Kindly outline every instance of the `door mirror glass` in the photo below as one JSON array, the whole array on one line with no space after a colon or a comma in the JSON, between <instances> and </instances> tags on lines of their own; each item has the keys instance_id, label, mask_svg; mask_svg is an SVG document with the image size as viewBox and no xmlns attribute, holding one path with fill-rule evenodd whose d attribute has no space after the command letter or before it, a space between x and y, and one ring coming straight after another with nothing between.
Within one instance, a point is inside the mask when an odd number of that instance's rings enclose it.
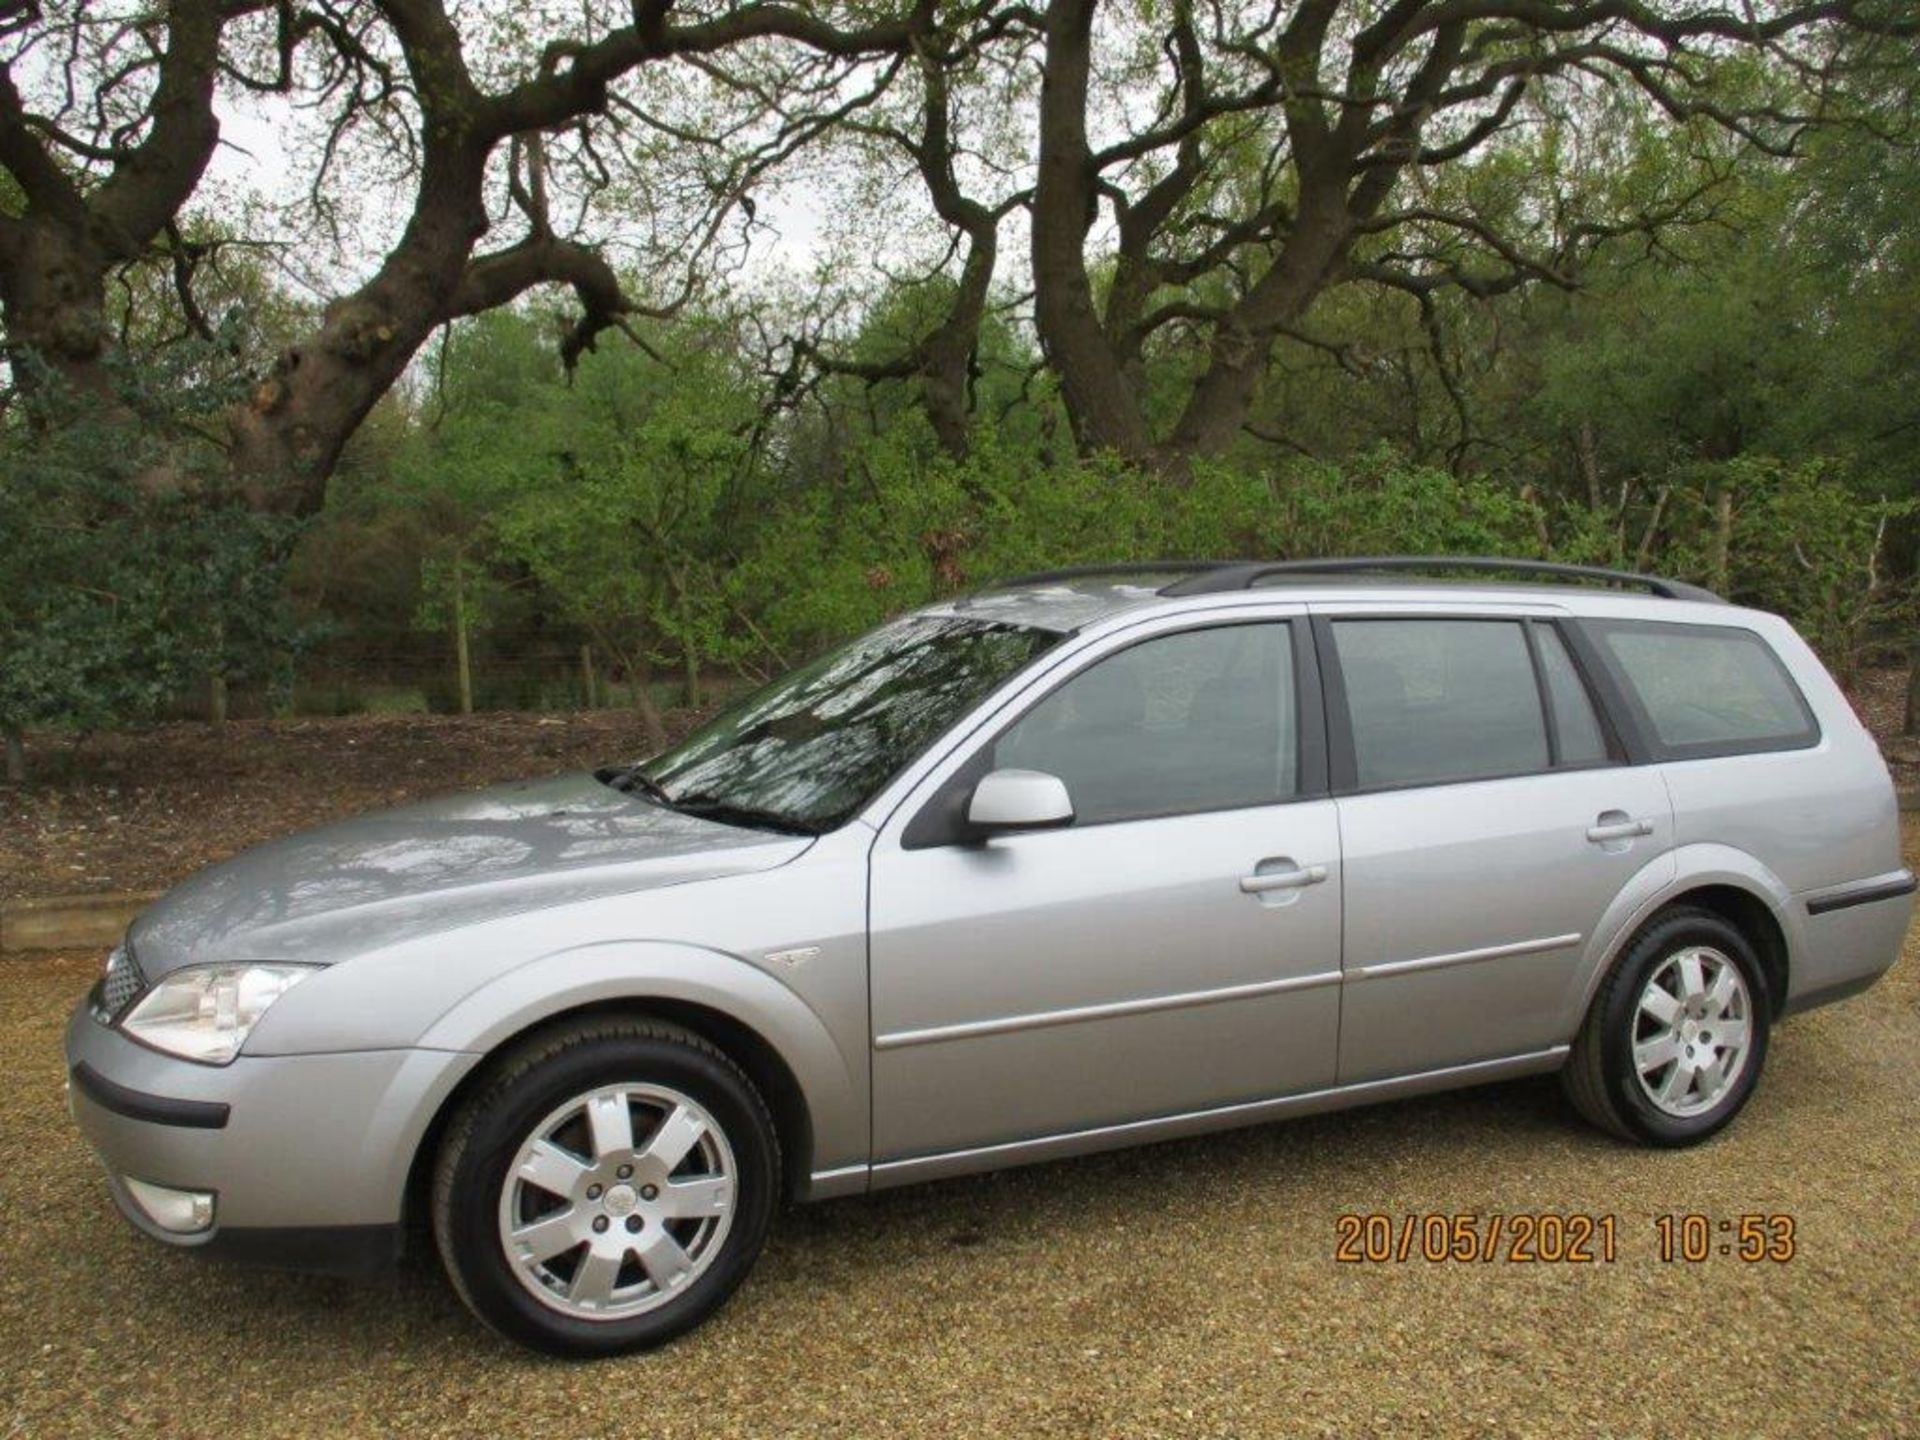
<instances>
[{"instance_id":1,"label":"door mirror glass","mask_svg":"<svg viewBox=\"0 0 1920 1440\"><path fill-rule=\"evenodd\" d=\"M1038 771L1000 768L985 775L975 786L966 815L970 824L985 830L1006 831L1052 828L1071 824L1075 811L1065 783L1059 777Z\"/></svg>"}]
</instances>

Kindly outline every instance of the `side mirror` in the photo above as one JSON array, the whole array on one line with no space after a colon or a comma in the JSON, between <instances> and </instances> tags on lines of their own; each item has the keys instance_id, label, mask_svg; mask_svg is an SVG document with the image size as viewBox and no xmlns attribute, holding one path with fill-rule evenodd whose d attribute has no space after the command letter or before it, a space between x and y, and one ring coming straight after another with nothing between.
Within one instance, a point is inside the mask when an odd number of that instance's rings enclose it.
<instances>
[{"instance_id":1,"label":"side mirror","mask_svg":"<svg viewBox=\"0 0 1920 1440\"><path fill-rule=\"evenodd\" d=\"M1003 769L990 772L977 783L967 809L968 824L986 831L1013 831L1054 828L1072 824L1074 808L1064 782L1054 775L1031 770Z\"/></svg>"}]
</instances>

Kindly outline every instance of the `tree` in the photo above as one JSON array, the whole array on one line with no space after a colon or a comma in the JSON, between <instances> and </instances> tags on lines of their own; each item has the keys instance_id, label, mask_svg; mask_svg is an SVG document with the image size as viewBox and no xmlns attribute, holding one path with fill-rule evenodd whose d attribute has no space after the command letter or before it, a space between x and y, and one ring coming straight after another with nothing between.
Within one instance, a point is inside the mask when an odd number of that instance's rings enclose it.
<instances>
[{"instance_id":1,"label":"tree","mask_svg":"<svg viewBox=\"0 0 1920 1440\"><path fill-rule=\"evenodd\" d=\"M929 20L931 0L901 11L750 3L679 18L674 0L591 7L576 29L534 46L515 25L488 31L433 0L170 0L125 22L102 23L91 0L44 12L36 0L8 0L0 9L0 156L21 202L0 216L0 306L10 355L34 354L72 389L104 401L113 339L103 321L109 276L161 248L181 254L180 220L218 141L218 93L287 97L317 108L326 124L309 186L320 193L337 150L384 136L383 163L405 168L411 203L401 231L364 281L333 293L302 338L279 353L245 402L229 409L232 472L258 508L312 511L347 439L439 325L506 304L542 284L571 288L580 310L560 349L569 365L631 317L677 308L693 283L649 307L627 290L585 226L560 224L552 192L567 178L575 195L623 194L606 156L639 158L624 197L669 153L690 153L692 169L678 178L692 216L662 243L699 257L755 176L860 101L843 93L867 56L903 50ZM756 93L786 96L779 123L739 144L722 144L698 128L704 118L725 135L733 117L661 118L627 82L651 68L691 61L709 71L730 55L743 73L719 77L712 91L757 114ZM480 247L504 210L519 232L510 242Z\"/></svg>"},{"instance_id":2,"label":"tree","mask_svg":"<svg viewBox=\"0 0 1920 1440\"><path fill-rule=\"evenodd\" d=\"M1521 131L1550 125L1604 152L1610 133L1655 114L1674 124L1727 132L1759 151L1790 154L1807 128L1828 117L1848 38L1915 34L1920 22L1894 3L1775 3L1724 8L1555 0L1307 0L1289 7L1183 0L1161 5L1055 0L1025 20L1041 43L1031 236L1036 325L1080 444L1176 473L1236 445L1282 337L1312 337L1304 322L1323 294L1343 286L1387 287L1427 307L1448 289L1489 296L1536 281L1569 286L1593 247L1622 234L1653 232L1695 206L1698 188L1635 197L1532 186L1520 204L1493 218L1447 176L1493 167ZM1156 350L1179 350L1190 368L1160 415L1147 366ZM1766 63L1757 78L1739 72L1749 57ZM1087 252L1097 235L1107 250L1098 263Z\"/></svg>"},{"instance_id":3,"label":"tree","mask_svg":"<svg viewBox=\"0 0 1920 1440\"><path fill-rule=\"evenodd\" d=\"M702 663L731 657L728 599L733 561L764 502L754 438L760 414L754 389L738 366L744 347L723 318L689 312L670 328L638 333L648 348L618 347L584 358L570 386L539 361L544 317L503 310L461 326L434 368L435 393L425 425L399 459L392 490L445 520L427 562L440 578L430 613L457 631L452 580L461 576L463 602L500 570L523 577L631 683L635 707L652 742L664 745L665 727L651 689L656 665L678 662L686 703L700 704Z\"/></svg>"},{"instance_id":4,"label":"tree","mask_svg":"<svg viewBox=\"0 0 1920 1440\"><path fill-rule=\"evenodd\" d=\"M834 354L812 339L802 339L798 351L826 372L854 376L868 383L913 379L936 438L948 457L964 461L971 443L974 382L979 372L979 351L998 260L1000 224L1009 213L1028 202L1028 191L1017 188L989 203L966 191L957 169L960 142L954 125L956 77L986 65L985 51L1012 23L1011 14L960 10L960 27L929 30L914 41L914 61L920 90L918 115L895 119L878 110L842 121L847 130L901 153L914 164L940 223L951 232L949 254L962 254L959 276L919 287L917 298L931 301L906 334L884 354L850 358Z\"/></svg>"}]
</instances>

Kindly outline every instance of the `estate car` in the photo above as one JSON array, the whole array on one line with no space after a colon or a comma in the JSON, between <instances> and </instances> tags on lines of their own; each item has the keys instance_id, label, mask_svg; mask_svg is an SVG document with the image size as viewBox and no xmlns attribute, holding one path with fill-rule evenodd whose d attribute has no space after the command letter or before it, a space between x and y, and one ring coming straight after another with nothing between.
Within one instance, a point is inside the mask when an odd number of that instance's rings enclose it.
<instances>
[{"instance_id":1,"label":"estate car","mask_svg":"<svg viewBox=\"0 0 1920 1440\"><path fill-rule=\"evenodd\" d=\"M645 762L439 799L290 836L198 873L140 915L66 1032L70 1105L130 1223L177 1248L334 1269L381 1265L423 1221L456 1288L482 1320L516 1340L562 1354L599 1355L664 1341L712 1314L755 1262L777 1206L1555 1070L1579 1113L1620 1139L1661 1147L1701 1142L1735 1117L1759 1080L1774 1022L1869 987L1899 953L1912 905L1892 784L1874 740L1789 624L1671 580L1511 561L1449 558L1116 567L1028 577L912 612L785 676Z\"/></svg>"}]
</instances>

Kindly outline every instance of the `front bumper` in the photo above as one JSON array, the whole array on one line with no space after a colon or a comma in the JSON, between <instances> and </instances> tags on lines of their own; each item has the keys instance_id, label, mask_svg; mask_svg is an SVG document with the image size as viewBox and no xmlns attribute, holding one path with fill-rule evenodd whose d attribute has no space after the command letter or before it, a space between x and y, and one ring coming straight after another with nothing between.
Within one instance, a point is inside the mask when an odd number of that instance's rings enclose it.
<instances>
[{"instance_id":1,"label":"front bumper","mask_svg":"<svg viewBox=\"0 0 1920 1440\"><path fill-rule=\"evenodd\" d=\"M169 1245L214 1255L314 1269L359 1271L377 1267L397 1255L409 1175L422 1139L444 1099L481 1057L458 1052L410 1049L285 1056L244 1056L223 1067L202 1066L151 1050L104 1023L83 1003L70 1020L66 1035L69 1106L77 1125L106 1168L115 1202L137 1229ZM214 1195L213 1224L198 1233L171 1233L154 1224L129 1191L127 1181Z\"/></svg>"}]
</instances>

